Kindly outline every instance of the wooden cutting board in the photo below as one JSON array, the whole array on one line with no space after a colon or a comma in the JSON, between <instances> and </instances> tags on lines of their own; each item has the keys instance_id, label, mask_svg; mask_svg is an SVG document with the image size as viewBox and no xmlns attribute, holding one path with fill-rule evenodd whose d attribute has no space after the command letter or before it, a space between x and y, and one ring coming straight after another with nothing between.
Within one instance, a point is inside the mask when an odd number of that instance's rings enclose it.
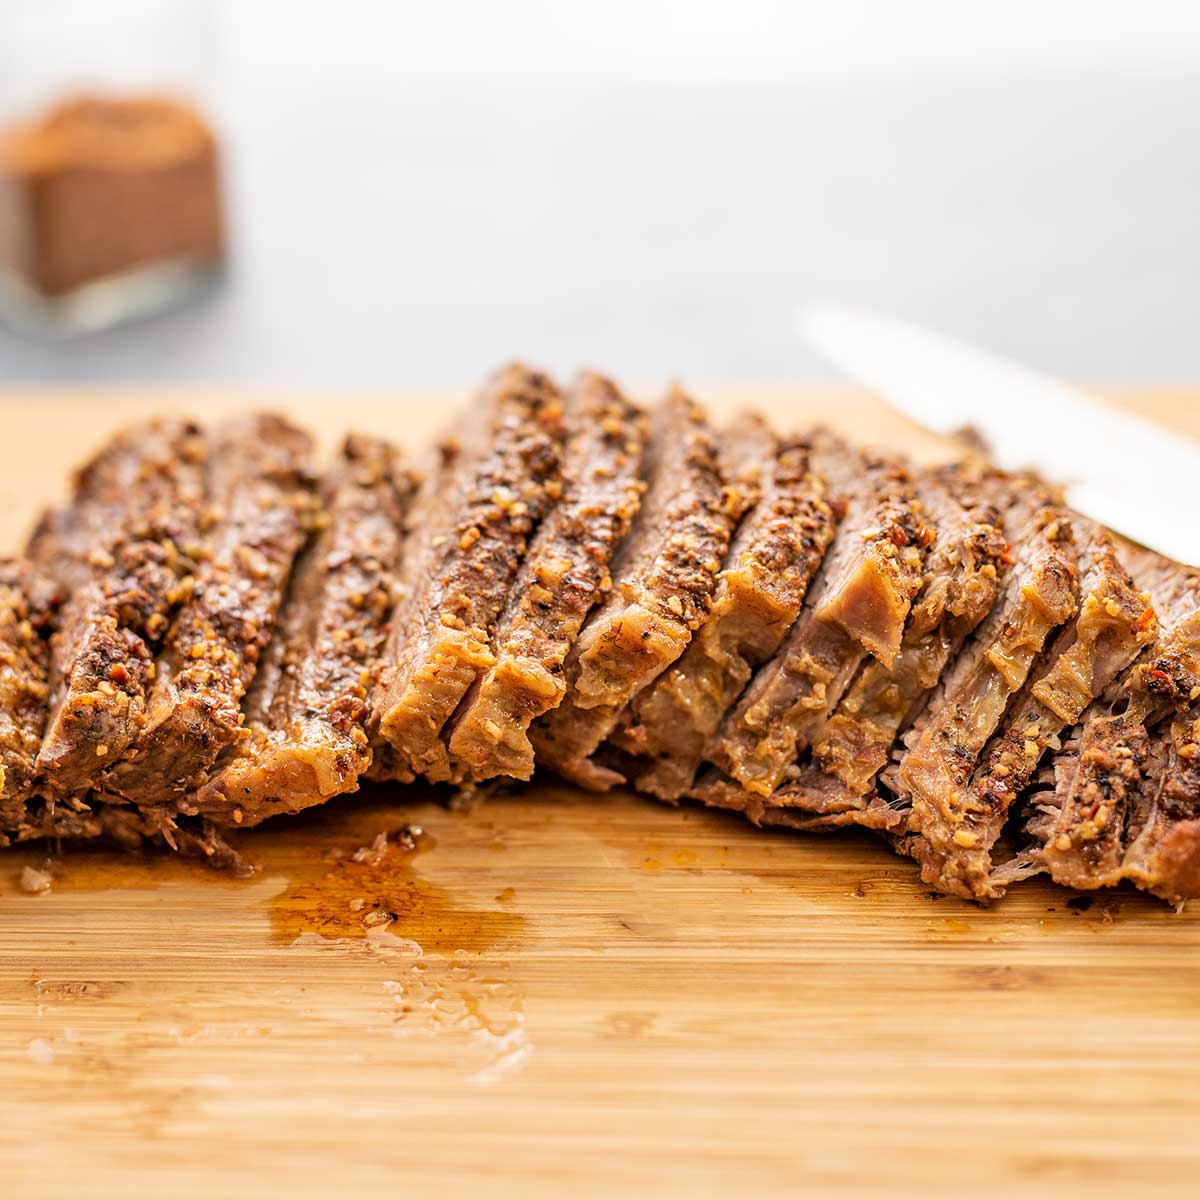
<instances>
[{"instance_id":1,"label":"wooden cutting board","mask_svg":"<svg viewBox=\"0 0 1200 1200\"><path fill-rule=\"evenodd\" d=\"M26 1197L587 1196L999 1195L1196 1196L1200 1187L1200 909L1178 914L1132 890L1082 897L1033 881L989 911L928 894L909 865L866 836L810 838L756 832L732 816L542 786L453 812L419 789L383 788L241 839L263 872L239 883L166 858L143 862L71 847L51 862L52 892L26 895L15 880L44 850L0 855L0 1196ZM177 408L206 416L262 401L241 396L22 394L1 398L0 540L14 546L38 506L61 492L63 473L115 425L151 410ZM444 420L453 397L275 398L328 439L350 423L416 442ZM945 450L866 397L777 394L749 396L784 426L824 419L867 439L929 456ZM1200 436L1200 396L1159 394L1136 399L1142 410ZM379 860L348 857L390 833ZM733 412L741 398L722 393L713 408Z\"/></svg>"}]
</instances>

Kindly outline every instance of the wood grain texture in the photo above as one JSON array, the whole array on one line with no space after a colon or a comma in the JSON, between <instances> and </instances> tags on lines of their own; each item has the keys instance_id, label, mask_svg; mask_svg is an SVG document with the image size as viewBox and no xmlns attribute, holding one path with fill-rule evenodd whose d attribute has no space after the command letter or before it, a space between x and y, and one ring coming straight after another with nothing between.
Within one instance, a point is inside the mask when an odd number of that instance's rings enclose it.
<instances>
[{"instance_id":1,"label":"wood grain texture","mask_svg":"<svg viewBox=\"0 0 1200 1200\"><path fill-rule=\"evenodd\" d=\"M52 863L53 891L29 896L15 885L22 866L41 862L41 849L0 859L0 1197L394 1196L741 1196L850 1195L1196 1196L1200 1166L1200 910L1178 914L1130 890L1082 898L1034 881L988 912L927 894L909 865L866 836L804 838L755 832L727 814L665 808L625 796L598 798L544 785L452 812L419 789L381 788L241 839L262 874L232 882L165 858L143 863L70 847ZM244 397L8 395L0 462L0 542L14 546L37 506L60 493L63 472L115 424L166 406L212 415L248 403ZM934 456L940 449L866 397L796 395L751 396L785 426L823 417L858 436ZM439 424L447 404L388 397L279 400L327 436L353 423L415 441ZM1200 434L1200 404L1183 394L1139 398L1139 407ZM394 847L377 866L346 858L388 830ZM416 854L399 847L394 831L415 822L428 833ZM740 398L723 394L715 407L732 413Z\"/></svg>"}]
</instances>

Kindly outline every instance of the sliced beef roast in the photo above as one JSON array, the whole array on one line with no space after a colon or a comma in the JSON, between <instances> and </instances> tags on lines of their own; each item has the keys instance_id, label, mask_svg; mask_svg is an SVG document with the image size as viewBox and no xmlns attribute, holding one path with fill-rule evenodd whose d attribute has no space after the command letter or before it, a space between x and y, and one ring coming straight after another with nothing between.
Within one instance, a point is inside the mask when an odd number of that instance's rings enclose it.
<instances>
[{"instance_id":1,"label":"sliced beef roast","mask_svg":"<svg viewBox=\"0 0 1200 1200\"><path fill-rule=\"evenodd\" d=\"M855 823L886 829L898 824L897 813L875 796L875 779L888 763L896 737L907 730L924 700L967 638L993 608L1010 551L999 526L1000 516L992 495L973 467L954 465L919 475L916 490L937 540L926 558L921 591L914 603L899 651L891 666L869 658L833 715L815 737L812 757L793 768L767 801L762 818L767 823L783 823L772 811L788 808L804 810L819 820L789 822L813 829Z\"/></svg>"},{"instance_id":2,"label":"sliced beef roast","mask_svg":"<svg viewBox=\"0 0 1200 1200\"><path fill-rule=\"evenodd\" d=\"M640 503L643 485L638 475L647 436L646 418L607 379L590 372L579 375L566 399L568 437L563 460L563 495L536 532L498 622L493 642L495 662L474 685L453 719L448 741L457 776L476 783L499 775L528 780L534 770L534 750L527 731L532 721L558 705L565 694L564 664L590 610L611 591L610 560L615 548L628 531Z\"/></svg>"},{"instance_id":3,"label":"sliced beef roast","mask_svg":"<svg viewBox=\"0 0 1200 1200\"><path fill-rule=\"evenodd\" d=\"M144 726L154 653L174 613L190 593L204 505L205 445L197 427L180 421L157 421L120 435L78 475L76 495L66 509L42 521L29 546L33 566L63 589L65 600L51 648L49 713L36 767L45 788L58 797L86 789L135 741Z\"/></svg>"},{"instance_id":4,"label":"sliced beef roast","mask_svg":"<svg viewBox=\"0 0 1200 1200\"><path fill-rule=\"evenodd\" d=\"M869 654L890 665L900 650L905 620L920 585L923 556L932 538L906 469L892 461L867 457L836 443L818 446L813 465L845 513L799 616L774 656L762 665L704 753L706 758L750 794L768 798L839 702L854 675Z\"/></svg>"},{"instance_id":5,"label":"sliced beef roast","mask_svg":"<svg viewBox=\"0 0 1200 1200\"><path fill-rule=\"evenodd\" d=\"M274 636L245 701L247 736L226 752L212 776L183 807L224 824L251 825L278 812L294 812L357 788L359 776L369 767L371 753L365 729L368 693L379 667L394 599L395 576L400 556L404 513L416 485L412 475L401 467L396 449L380 439L350 436L324 487L324 526L297 562Z\"/></svg>"},{"instance_id":6,"label":"sliced beef roast","mask_svg":"<svg viewBox=\"0 0 1200 1200\"><path fill-rule=\"evenodd\" d=\"M1019 693L1053 633L1078 612L1077 567L1069 517L1054 497L1029 480L1011 517L1011 541L1020 548L998 602L934 693L909 737L910 747L899 764L897 793L911 809L908 820L910 833L901 846L922 864L922 879L942 890L974 897L973 885L959 877L960 852L976 847L979 835L969 828L970 784L974 769L990 738L1002 722L1012 697Z\"/></svg>"},{"instance_id":7,"label":"sliced beef roast","mask_svg":"<svg viewBox=\"0 0 1200 1200\"><path fill-rule=\"evenodd\" d=\"M614 591L590 616L564 664L568 691L560 706L548 713L530 730L538 761L583 786L602 790L624 781L622 776L592 758L615 727L625 706L683 653L694 632L707 618L718 573L743 502L739 494L724 487L712 436L703 411L678 389L654 412L644 471L648 488L632 528L612 561Z\"/></svg>"},{"instance_id":8,"label":"sliced beef roast","mask_svg":"<svg viewBox=\"0 0 1200 1200\"><path fill-rule=\"evenodd\" d=\"M214 430L209 439L209 541L190 596L172 624L154 668L154 676L144 715L123 756L98 781L99 789L114 799L148 807L165 806L200 781L222 751L240 739L242 732L241 700L253 679L260 656L269 642L294 559L317 517L310 464L311 442L308 435L278 416L261 415L227 422Z\"/></svg>"},{"instance_id":9,"label":"sliced beef roast","mask_svg":"<svg viewBox=\"0 0 1200 1200\"><path fill-rule=\"evenodd\" d=\"M1072 520L1081 552L1080 605L1077 615L1055 638L1040 669L1032 675L1004 721L1004 728L988 748L975 775L950 856L955 877L962 880L974 895L990 898L1003 890L989 879L992 871L991 853L1014 801L1029 787L1046 752L1060 747L1062 734L1074 726L1094 699L1128 666L1157 631L1149 594L1140 591L1118 558L1110 535L1078 516Z\"/></svg>"},{"instance_id":10,"label":"sliced beef roast","mask_svg":"<svg viewBox=\"0 0 1200 1200\"><path fill-rule=\"evenodd\" d=\"M825 495L825 484L809 468L810 448L806 441L793 439L780 444L762 422L745 422L754 435L748 442L756 467L758 500L738 530L717 583L712 612L681 658L633 701L627 728L615 739L622 749L650 761L635 778L638 789L671 801L681 798L691 786L705 749L756 668L774 654L799 613L804 597L832 538L836 522Z\"/></svg>"},{"instance_id":11,"label":"sliced beef roast","mask_svg":"<svg viewBox=\"0 0 1200 1200\"><path fill-rule=\"evenodd\" d=\"M69 502L41 519L21 560L0 560L0 846L37 838L105 838L132 848L159 841L234 870L246 870L228 832L356 789L360 777L473 785L495 777L529 778L539 763L592 790L630 781L646 793L734 808L758 824L810 831L856 825L880 832L940 891L984 901L1039 871L1074 889L1130 882L1173 903L1200 894L1200 571L1124 544L1064 507L1058 491L1036 479L966 464L927 470L855 449L825 430L785 441L749 416L714 438L703 412L677 388L648 420L604 377L583 373L564 398L545 375L515 364L492 376L462 434L439 444L419 485L387 441L350 437L318 494L307 435L276 416L255 416L204 432L184 420L151 421L113 437L77 475Z\"/></svg>"},{"instance_id":12,"label":"sliced beef roast","mask_svg":"<svg viewBox=\"0 0 1200 1200\"><path fill-rule=\"evenodd\" d=\"M1161 724L1154 732L1130 818L1128 846L1123 859L1122 875L1141 887L1174 904L1200 895L1200 704L1195 704ZM1083 826L1076 826L1076 837L1084 832ZM1099 824L1099 811L1092 822Z\"/></svg>"},{"instance_id":13,"label":"sliced beef roast","mask_svg":"<svg viewBox=\"0 0 1200 1200\"><path fill-rule=\"evenodd\" d=\"M1126 876L1168 898L1181 896L1178 852L1157 861L1151 848L1170 828L1172 799L1189 777L1186 731L1189 709L1200 696L1200 572L1155 556L1138 571L1138 583L1150 589L1160 609L1159 637L1086 714L1044 775L1049 787L1030 801L1033 849L999 870L1001 882L1009 882L1046 869L1057 882L1076 888L1110 887ZM1175 848L1191 843L1186 837Z\"/></svg>"},{"instance_id":14,"label":"sliced beef roast","mask_svg":"<svg viewBox=\"0 0 1200 1200\"><path fill-rule=\"evenodd\" d=\"M374 731L390 747L380 773L394 776L421 775L435 781L451 780L455 773L441 732L470 687L496 664L490 645L492 628L502 610L532 531L562 492L560 453L565 430L562 397L546 375L515 365L495 375L486 386L468 432L459 445L446 448L439 477L419 507L424 524L416 527L403 569L407 590L394 618L394 631L381 681L372 702Z\"/></svg>"}]
</instances>

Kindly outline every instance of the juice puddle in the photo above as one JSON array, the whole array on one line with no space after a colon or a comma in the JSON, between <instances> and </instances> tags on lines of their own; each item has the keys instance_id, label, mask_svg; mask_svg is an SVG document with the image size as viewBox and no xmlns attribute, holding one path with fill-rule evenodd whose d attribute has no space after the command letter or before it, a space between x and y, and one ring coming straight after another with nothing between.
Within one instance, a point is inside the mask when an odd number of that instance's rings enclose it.
<instances>
[{"instance_id":1,"label":"juice puddle","mask_svg":"<svg viewBox=\"0 0 1200 1200\"><path fill-rule=\"evenodd\" d=\"M515 940L525 928L525 919L512 911L470 908L457 903L449 892L418 876L413 870L413 859L434 846L434 838L413 826L377 836L372 845L333 861L309 879L293 879L281 894L268 902L275 944L291 945L307 934L329 939L359 939L384 933L416 943L425 953L452 954L457 951L478 952Z\"/></svg>"},{"instance_id":2,"label":"juice puddle","mask_svg":"<svg viewBox=\"0 0 1200 1200\"><path fill-rule=\"evenodd\" d=\"M432 954L475 953L515 941L525 929L525 919L513 911L513 891L493 898L496 907L475 908L414 872L413 861L436 843L416 822L445 820L444 808L430 803L399 803L369 793L323 806L318 820L299 817L237 833L235 848L257 869L248 879L209 867L202 861L155 848L136 854L99 846L66 844L51 854L43 843L6 850L0 878L0 893L53 898L53 894L112 890L149 891L172 887L233 889L253 884L250 902L267 910L272 945L291 946L299 939L336 941L370 939L378 944L409 942ZM278 879L283 889L271 899L262 899L261 884Z\"/></svg>"}]
</instances>

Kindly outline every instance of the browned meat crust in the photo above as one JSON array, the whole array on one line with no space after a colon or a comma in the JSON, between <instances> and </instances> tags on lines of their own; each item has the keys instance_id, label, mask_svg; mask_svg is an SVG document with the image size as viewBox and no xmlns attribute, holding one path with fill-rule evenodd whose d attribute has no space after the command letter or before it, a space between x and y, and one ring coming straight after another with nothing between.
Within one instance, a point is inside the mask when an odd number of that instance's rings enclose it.
<instances>
[{"instance_id":1,"label":"browned meat crust","mask_svg":"<svg viewBox=\"0 0 1200 1200\"><path fill-rule=\"evenodd\" d=\"M814 764L842 782L851 796L865 797L889 759L894 738L910 723L922 698L937 685L948 663L995 604L1003 572L1009 561L1009 548L1000 528L1000 514L989 498L972 494L970 468L955 466L931 473L918 481L918 495L936 533L934 546L926 560L922 588L912 610L898 656L890 667L876 660L869 661L814 744ZM956 494L963 496L971 507L965 507Z\"/></svg>"},{"instance_id":2,"label":"browned meat crust","mask_svg":"<svg viewBox=\"0 0 1200 1200\"><path fill-rule=\"evenodd\" d=\"M645 489L638 475L647 437L646 419L609 380L592 372L579 375L565 401L569 436L563 459L563 497L538 528L511 589L493 639L495 662L475 684L453 719L448 744L457 777L477 782L500 775L527 780L534 771L534 750L527 731L532 721L558 705L565 694L564 664L590 610L611 591L610 560L615 548L628 531Z\"/></svg>"},{"instance_id":3,"label":"browned meat crust","mask_svg":"<svg viewBox=\"0 0 1200 1200\"><path fill-rule=\"evenodd\" d=\"M1095 698L1108 687L1156 634L1156 619L1148 594L1139 591L1117 556L1110 536L1090 523L1075 518L1076 538L1083 543L1080 610L1075 618L1057 636L1039 672L1022 691L1000 735L991 744L973 781L960 828L969 835L956 843L954 872L980 898L993 898L1003 893L1003 884L988 880L992 872L991 853L1014 801L1029 788L1047 751L1059 748L1061 735L1072 728Z\"/></svg>"},{"instance_id":4,"label":"browned meat crust","mask_svg":"<svg viewBox=\"0 0 1200 1200\"><path fill-rule=\"evenodd\" d=\"M793 439L781 445L756 417L748 445L757 468L759 499L739 529L717 583L712 613L681 658L633 701L629 726L613 740L627 752L655 760L637 778L638 789L673 802L690 789L707 745L755 670L776 651L799 612L806 593L833 536L836 520L825 496L825 484L809 470L809 443Z\"/></svg>"},{"instance_id":5,"label":"browned meat crust","mask_svg":"<svg viewBox=\"0 0 1200 1200\"><path fill-rule=\"evenodd\" d=\"M404 511L416 486L412 475L401 468L395 448L380 439L350 436L324 488L324 527L297 561L276 631L245 701L248 736L225 753L214 775L181 808L222 823L250 826L276 813L297 811L356 788L372 757L365 728L368 693L379 667L394 599L395 574L400 554Z\"/></svg>"},{"instance_id":6,"label":"browned meat crust","mask_svg":"<svg viewBox=\"0 0 1200 1200\"><path fill-rule=\"evenodd\" d=\"M1036 846L1000 872L1005 883L1047 869L1056 881L1079 889L1112 886L1125 876L1169 899L1181 897L1187 860L1178 851L1192 843L1186 834L1171 842L1175 850L1160 861L1164 874L1155 875L1156 858L1147 848L1168 831L1172 801L1187 784L1191 769L1185 739L1176 735L1186 728L1186 713L1200 692L1200 572L1158 558L1141 577L1160 599L1163 632L1113 688L1089 708L1082 723L1053 763L1053 789L1033 797L1030 831ZM1168 720L1153 734L1147 730L1174 712L1178 729Z\"/></svg>"},{"instance_id":7,"label":"browned meat crust","mask_svg":"<svg viewBox=\"0 0 1200 1200\"><path fill-rule=\"evenodd\" d=\"M922 587L911 613L898 656L890 668L874 659L868 660L837 709L815 738L812 758L790 768L780 786L761 803L760 822L814 831L858 823L872 829L901 830L906 819L901 810L873 791L876 778L889 761L896 736L908 728L920 706L963 643L993 607L1009 554L991 488L973 467L957 464L920 475L917 481L918 495L936 533L934 546L926 558ZM710 781L709 802L727 799L718 781Z\"/></svg>"},{"instance_id":8,"label":"browned meat crust","mask_svg":"<svg viewBox=\"0 0 1200 1200\"><path fill-rule=\"evenodd\" d=\"M623 781L620 775L593 760L593 755L615 727L624 707L684 651L693 633L707 618L717 574L744 501L735 489L724 488L714 443L703 411L677 389L654 413L644 473L648 486L644 501L612 563L615 590L590 616L564 664L568 691L561 705L541 719L530 731L538 760L584 787L603 790Z\"/></svg>"},{"instance_id":9,"label":"browned meat crust","mask_svg":"<svg viewBox=\"0 0 1200 1200\"><path fill-rule=\"evenodd\" d=\"M1151 750L1130 827L1130 838L1120 874L1173 904L1200 895L1200 705L1194 705L1162 726Z\"/></svg>"},{"instance_id":10,"label":"browned meat crust","mask_svg":"<svg viewBox=\"0 0 1200 1200\"><path fill-rule=\"evenodd\" d=\"M202 494L202 482L190 468L203 466L203 443L198 427L189 422L159 418L119 431L104 444L94 457L74 472L70 502L65 507L45 512L30 537L26 555L44 577L57 586L61 598L90 582L97 574L96 557L102 559L126 534L130 513L155 501L169 499L173 490L185 483L192 489L188 501ZM185 460L186 478L177 477L170 469L176 458Z\"/></svg>"},{"instance_id":11,"label":"browned meat crust","mask_svg":"<svg viewBox=\"0 0 1200 1200\"><path fill-rule=\"evenodd\" d=\"M761 667L707 749L704 757L753 795L767 797L780 785L787 771L837 705L855 673L869 653L890 665L899 651L906 615L920 586L922 562L931 537L908 473L894 462L864 458L837 445L821 450L814 459L817 473L828 478L847 473L852 481L844 491L845 514L798 618L775 655Z\"/></svg>"},{"instance_id":12,"label":"browned meat crust","mask_svg":"<svg viewBox=\"0 0 1200 1200\"><path fill-rule=\"evenodd\" d=\"M501 611L532 531L561 493L560 453L564 432L562 398L547 376L518 365L497 373L486 386L472 432L458 449L449 448L435 516L417 530L404 569L408 590L395 618L395 631L381 683L373 700L373 723L392 750L389 774L411 772L439 782L453 778L454 770L440 733L472 684L496 663L490 647L491 629Z\"/></svg>"},{"instance_id":13,"label":"browned meat crust","mask_svg":"<svg viewBox=\"0 0 1200 1200\"><path fill-rule=\"evenodd\" d=\"M164 806L196 784L222 751L242 737L241 701L254 676L260 655L269 642L294 558L316 518L309 436L276 415L263 414L228 422L214 430L209 439L209 532L205 559L197 570L194 588L171 628L155 666L154 682L142 720L125 756L105 773L98 786L107 795L145 807Z\"/></svg>"},{"instance_id":14,"label":"browned meat crust","mask_svg":"<svg viewBox=\"0 0 1200 1200\"><path fill-rule=\"evenodd\" d=\"M5 844L6 831L15 829L25 817L26 804L34 790L37 756L41 745L49 693L48 680L49 647L45 639L49 614L38 610L27 561L0 559L0 845Z\"/></svg>"},{"instance_id":15,"label":"browned meat crust","mask_svg":"<svg viewBox=\"0 0 1200 1200\"><path fill-rule=\"evenodd\" d=\"M962 852L978 845L978 834L970 828L971 778L980 755L1002 720L1012 697L1020 692L1053 631L1078 612L1077 570L1070 524L1066 512L1048 495L1039 495L1033 482L1024 490L1027 498L1013 522L1013 542L1022 548L997 603L934 694L912 736L912 744L899 765L899 791L910 802L909 835L901 846L922 864L922 879L941 890L971 898L977 894L971 882L961 877Z\"/></svg>"},{"instance_id":16,"label":"browned meat crust","mask_svg":"<svg viewBox=\"0 0 1200 1200\"><path fill-rule=\"evenodd\" d=\"M1123 877L1126 821L1135 808L1152 746L1143 724L1117 716L1089 720L1053 760L1054 793L1035 796L1030 831L1041 845L1033 854L1020 855L994 873L1001 886L1047 869L1057 881L1078 889L1114 885Z\"/></svg>"},{"instance_id":17,"label":"browned meat crust","mask_svg":"<svg viewBox=\"0 0 1200 1200\"><path fill-rule=\"evenodd\" d=\"M456 440L445 440L434 446L419 469L420 485L405 514L400 560L394 584L396 598L389 622L389 629L376 679L368 699L367 729L372 757L364 778L374 781L413 783L415 776L379 729L378 703L401 648L414 631L422 616L416 602L432 560L445 546L448 501L463 465L463 447Z\"/></svg>"},{"instance_id":18,"label":"browned meat crust","mask_svg":"<svg viewBox=\"0 0 1200 1200\"><path fill-rule=\"evenodd\" d=\"M173 614L190 593L204 494L204 444L196 426L180 421L157 421L121 435L77 476L77 493L67 509L43 521L30 545L33 562L68 593L51 645L49 712L37 765L44 787L59 797L86 789L131 745L143 727L154 652Z\"/></svg>"}]
</instances>

